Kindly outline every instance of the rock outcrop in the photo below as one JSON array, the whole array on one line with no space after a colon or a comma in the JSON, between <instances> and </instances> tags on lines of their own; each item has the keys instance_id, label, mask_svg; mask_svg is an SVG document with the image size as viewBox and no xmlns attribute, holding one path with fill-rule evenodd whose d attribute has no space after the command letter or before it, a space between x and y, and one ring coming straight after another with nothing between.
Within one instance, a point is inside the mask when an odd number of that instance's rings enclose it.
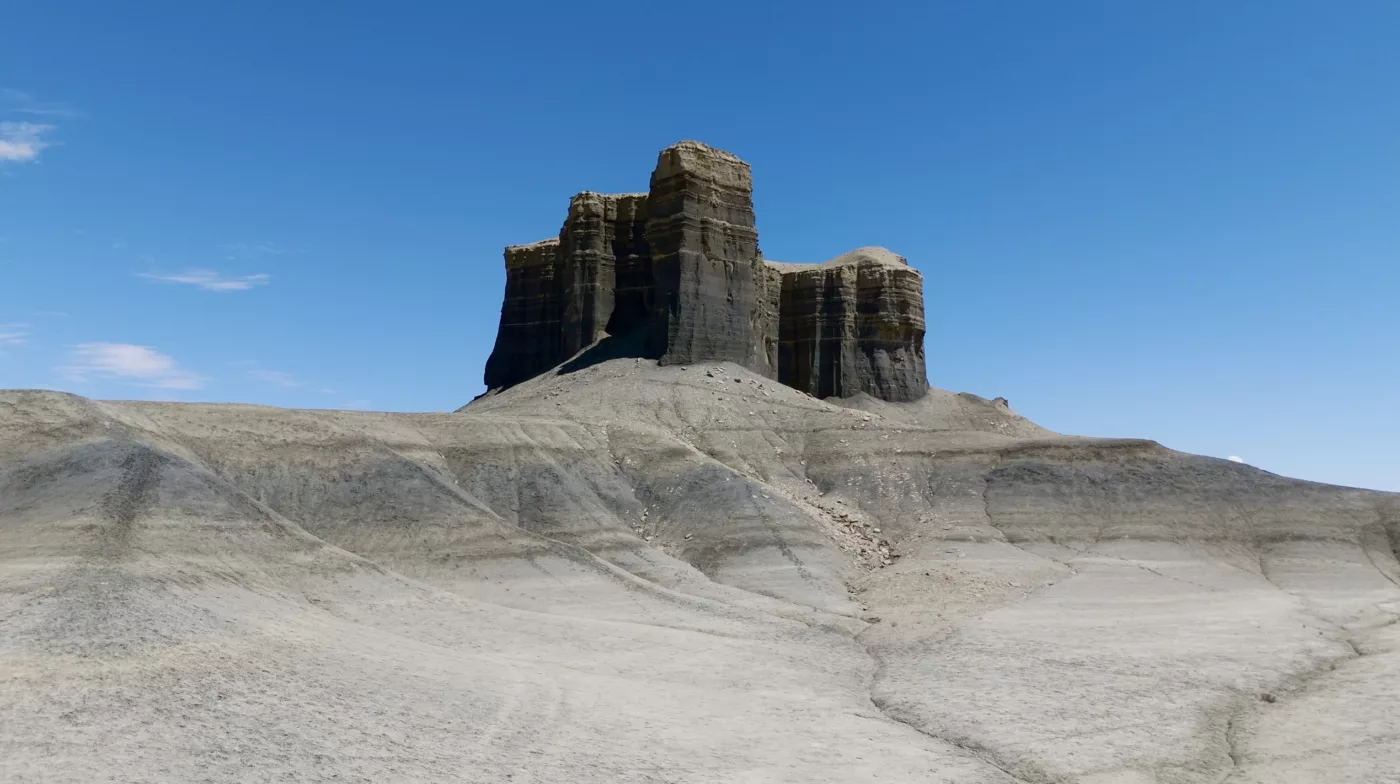
<instances>
[{"instance_id":1,"label":"rock outcrop","mask_svg":"<svg viewBox=\"0 0 1400 784\"><path fill-rule=\"evenodd\" d=\"M647 240L651 247L657 289L648 347L665 364L685 364L699 361L728 360L769 376L774 375L767 348L776 337L764 315L767 302L767 277L760 254L752 202L752 181L749 166L733 155L695 142L682 142L663 151L652 177L648 205Z\"/></svg>"},{"instance_id":2,"label":"rock outcrop","mask_svg":"<svg viewBox=\"0 0 1400 784\"><path fill-rule=\"evenodd\" d=\"M925 329L921 275L902 258L881 248L861 248L820 265L772 265L780 270L778 376L788 385L818 397L849 397L862 391L890 402L920 399L927 391L923 341Z\"/></svg>"},{"instance_id":3,"label":"rock outcrop","mask_svg":"<svg viewBox=\"0 0 1400 784\"><path fill-rule=\"evenodd\" d=\"M654 297L651 258L646 241L646 194L612 195L584 192L574 195L559 237L505 249L506 289L496 343L485 369L485 384L493 390L512 386L553 368L606 335L626 332L648 323Z\"/></svg>"},{"instance_id":4,"label":"rock outcrop","mask_svg":"<svg viewBox=\"0 0 1400 784\"><path fill-rule=\"evenodd\" d=\"M560 245L557 238L526 245L510 246L505 249L506 285L501 317L495 347L486 364L484 378L488 388L505 388L537 375L557 365L564 357L561 350L561 315L560 292L556 283L557 263Z\"/></svg>"},{"instance_id":5,"label":"rock outcrop","mask_svg":"<svg viewBox=\"0 0 1400 784\"><path fill-rule=\"evenodd\" d=\"M854 251L820 266L764 262L757 241L750 166L731 154L690 140L662 150L647 193L613 195L585 192L573 196L559 239L506 248L507 282L499 332L485 375L487 388L498 391L556 367L606 338L629 338L630 351L668 365L727 360L818 397L847 397L863 392L884 400L905 401L921 398L927 388L923 350L924 327L921 276L900 257L877 247Z\"/></svg>"}]
</instances>

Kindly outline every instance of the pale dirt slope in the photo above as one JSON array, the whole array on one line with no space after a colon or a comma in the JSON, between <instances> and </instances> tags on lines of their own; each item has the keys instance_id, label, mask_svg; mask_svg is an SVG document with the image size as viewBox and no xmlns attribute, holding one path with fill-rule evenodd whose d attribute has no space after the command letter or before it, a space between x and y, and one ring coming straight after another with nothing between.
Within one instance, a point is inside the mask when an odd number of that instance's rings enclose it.
<instances>
[{"instance_id":1,"label":"pale dirt slope","mask_svg":"<svg viewBox=\"0 0 1400 784\"><path fill-rule=\"evenodd\" d=\"M937 391L918 403L821 402L728 365L661 368L629 359L533 380L453 414L415 415L283 410L244 406L97 402L58 393L0 391L0 780L8 782L364 781L549 782L1400 782L1400 497L1284 479L1233 463L1172 452L1147 441L1077 439L1044 431L995 402Z\"/></svg>"}]
</instances>

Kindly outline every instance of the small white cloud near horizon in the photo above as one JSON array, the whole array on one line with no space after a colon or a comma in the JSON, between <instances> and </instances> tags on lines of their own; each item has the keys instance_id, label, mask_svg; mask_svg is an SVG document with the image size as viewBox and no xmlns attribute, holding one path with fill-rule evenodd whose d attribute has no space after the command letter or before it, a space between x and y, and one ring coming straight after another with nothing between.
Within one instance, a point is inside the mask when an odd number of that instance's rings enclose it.
<instances>
[{"instance_id":1,"label":"small white cloud near horizon","mask_svg":"<svg viewBox=\"0 0 1400 784\"><path fill-rule=\"evenodd\" d=\"M339 409L350 410L362 410L366 409L370 406L370 402L366 400L350 400L339 404Z\"/></svg>"},{"instance_id":2,"label":"small white cloud near horizon","mask_svg":"<svg viewBox=\"0 0 1400 784\"><path fill-rule=\"evenodd\" d=\"M181 273L169 274L147 273L135 273L140 277L156 281L192 285L204 290L225 292L230 291L247 291L257 286L268 285L271 275L261 273L252 275L233 277L226 277L216 271L196 269L190 269Z\"/></svg>"},{"instance_id":3,"label":"small white cloud near horizon","mask_svg":"<svg viewBox=\"0 0 1400 784\"><path fill-rule=\"evenodd\" d=\"M190 390L203 388L205 379L197 374L180 368L173 358L147 346L99 342L75 345L70 352L67 364L57 369L67 378L77 383L85 383L93 378L115 380L143 387L159 389Z\"/></svg>"},{"instance_id":4,"label":"small white cloud near horizon","mask_svg":"<svg viewBox=\"0 0 1400 784\"><path fill-rule=\"evenodd\" d=\"M11 162L26 163L36 161L43 150L53 144L41 138L51 130L54 126L36 123L0 121L0 162Z\"/></svg>"},{"instance_id":5,"label":"small white cloud near horizon","mask_svg":"<svg viewBox=\"0 0 1400 784\"><path fill-rule=\"evenodd\" d=\"M294 378L291 374L284 372L258 368L248 371L249 376L261 381L286 388L298 388L302 386L302 383Z\"/></svg>"},{"instance_id":6,"label":"small white cloud near horizon","mask_svg":"<svg viewBox=\"0 0 1400 784\"><path fill-rule=\"evenodd\" d=\"M1232 462L1241 463L1245 462L1243 458L1239 456L1232 455L1225 458Z\"/></svg>"}]
</instances>

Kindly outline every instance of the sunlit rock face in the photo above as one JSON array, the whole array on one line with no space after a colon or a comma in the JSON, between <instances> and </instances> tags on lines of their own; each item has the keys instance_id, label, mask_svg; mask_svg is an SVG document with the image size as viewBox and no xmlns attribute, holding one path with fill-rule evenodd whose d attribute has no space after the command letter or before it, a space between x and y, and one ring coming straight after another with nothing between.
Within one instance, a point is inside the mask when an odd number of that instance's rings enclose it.
<instances>
[{"instance_id":1,"label":"sunlit rock face","mask_svg":"<svg viewBox=\"0 0 1400 784\"><path fill-rule=\"evenodd\" d=\"M925 331L922 278L903 258L880 248L861 248L820 265L772 264L780 270L778 376L785 384L818 397L849 397L862 392L890 402L920 399L927 391L923 341Z\"/></svg>"}]
</instances>

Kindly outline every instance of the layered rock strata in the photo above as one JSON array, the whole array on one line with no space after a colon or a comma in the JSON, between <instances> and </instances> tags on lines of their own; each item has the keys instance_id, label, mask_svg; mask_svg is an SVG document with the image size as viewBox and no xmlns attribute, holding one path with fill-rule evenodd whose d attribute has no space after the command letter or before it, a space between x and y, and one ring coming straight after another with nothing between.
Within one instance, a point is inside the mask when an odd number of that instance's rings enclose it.
<instances>
[{"instance_id":1,"label":"layered rock strata","mask_svg":"<svg viewBox=\"0 0 1400 784\"><path fill-rule=\"evenodd\" d=\"M499 327L494 349L485 366L484 381L489 388L508 387L539 374L557 365L564 358L560 349L562 311L556 277L559 246L559 239L550 239L526 245L510 246L505 249L506 285Z\"/></svg>"},{"instance_id":2,"label":"layered rock strata","mask_svg":"<svg viewBox=\"0 0 1400 784\"><path fill-rule=\"evenodd\" d=\"M772 265L780 270L778 362L779 378L788 385L818 397L848 397L863 392L888 401L907 401L922 398L927 389L923 341L925 330L921 275L899 256L880 248L861 248L820 265Z\"/></svg>"},{"instance_id":3,"label":"layered rock strata","mask_svg":"<svg viewBox=\"0 0 1400 784\"><path fill-rule=\"evenodd\" d=\"M819 266L765 263L758 246L750 167L734 155L688 140L661 151L648 193L613 195L585 192L574 195L558 239L506 249L507 279L500 328L484 379L489 389L507 388L557 366L607 337L633 336L629 350L665 364L729 361L819 397L848 397L862 392L890 401L916 400L926 391L922 277L901 258L880 248L862 248Z\"/></svg>"},{"instance_id":4,"label":"layered rock strata","mask_svg":"<svg viewBox=\"0 0 1400 784\"><path fill-rule=\"evenodd\" d=\"M619 256L630 259L624 277L629 285L626 295L636 300L639 291L648 288L650 266L645 237L645 194L610 195L585 192L573 196L559 240L560 253L556 261L555 276L560 290L561 316L561 359L568 358L608 334L608 327L616 307ZM633 309L637 308L637 302L627 302Z\"/></svg>"},{"instance_id":5,"label":"layered rock strata","mask_svg":"<svg viewBox=\"0 0 1400 784\"><path fill-rule=\"evenodd\" d=\"M648 207L647 240L651 247L657 289L648 347L665 364L685 364L699 361L728 360L768 376L774 375L767 348L774 336L763 334L771 325L764 316L767 299L767 277L759 251L752 201L752 181L749 166L733 155L695 142L682 142L663 151L651 179Z\"/></svg>"}]
</instances>

